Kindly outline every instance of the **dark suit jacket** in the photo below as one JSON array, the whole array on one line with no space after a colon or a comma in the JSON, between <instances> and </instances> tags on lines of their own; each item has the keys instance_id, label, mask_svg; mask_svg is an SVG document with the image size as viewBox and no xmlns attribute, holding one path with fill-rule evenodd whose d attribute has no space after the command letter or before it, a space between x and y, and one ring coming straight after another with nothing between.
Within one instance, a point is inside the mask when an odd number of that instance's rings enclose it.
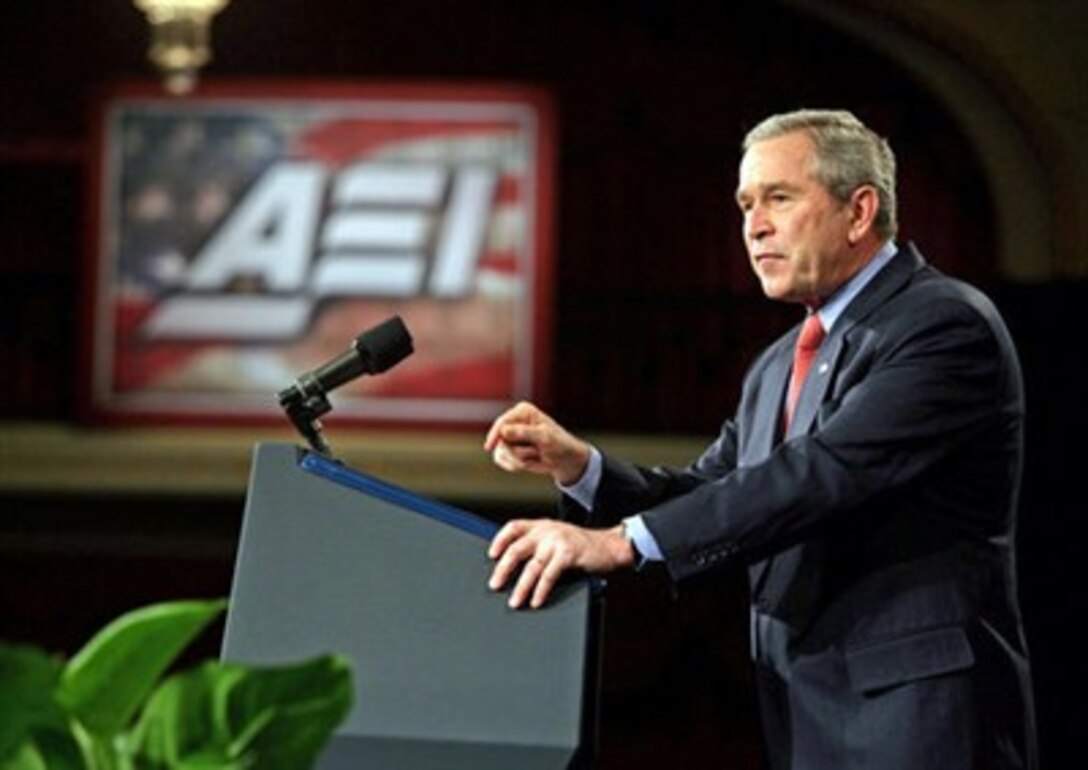
<instances>
[{"instance_id":1,"label":"dark suit jacket","mask_svg":"<svg viewBox=\"0 0 1088 770\"><path fill-rule=\"evenodd\" d=\"M607 457L590 523L610 523L638 511L661 547L672 579L682 581L731 562L750 565L754 658L777 694L768 694L765 727L774 767L815 770L1034 766L1034 732L1027 658L1017 603L1013 540L1022 455L1023 393L1013 342L995 308L981 293L929 267L913 247L903 248L846 309L825 339L804 386L789 435L778 435L797 328L771 345L748 371L736 417L725 422L717 440L688 469L641 468Z\"/></svg>"}]
</instances>

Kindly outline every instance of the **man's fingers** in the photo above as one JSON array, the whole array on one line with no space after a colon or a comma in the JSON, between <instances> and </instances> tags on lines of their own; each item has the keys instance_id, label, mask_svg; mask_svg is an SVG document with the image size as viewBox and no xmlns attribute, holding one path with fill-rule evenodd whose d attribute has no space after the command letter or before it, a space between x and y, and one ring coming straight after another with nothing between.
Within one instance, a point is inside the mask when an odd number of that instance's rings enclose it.
<instances>
[{"instance_id":1,"label":"man's fingers","mask_svg":"<svg viewBox=\"0 0 1088 770\"><path fill-rule=\"evenodd\" d=\"M512 446L500 440L492 451L492 459L495 464L502 469L509 472L530 471L535 471L540 468L541 454L535 446Z\"/></svg>"},{"instance_id":2,"label":"man's fingers","mask_svg":"<svg viewBox=\"0 0 1088 770\"><path fill-rule=\"evenodd\" d=\"M558 559L552 558L543 568L537 580L530 604L533 609L538 609L544 605L563 572L564 568Z\"/></svg>"},{"instance_id":3,"label":"man's fingers","mask_svg":"<svg viewBox=\"0 0 1088 770\"><path fill-rule=\"evenodd\" d=\"M590 542L579 528L551 520L514 520L503 526L492 541L488 551L490 557L497 560L489 580L489 588L497 591L503 588L520 567L520 571L509 596L509 607L517 608L529 603L533 609L543 607L565 570L584 562L585 546Z\"/></svg>"},{"instance_id":4,"label":"man's fingers","mask_svg":"<svg viewBox=\"0 0 1088 770\"><path fill-rule=\"evenodd\" d=\"M491 425L485 437L484 448L487 451L491 451L500 440L502 432L510 425L519 419L514 412L516 407L499 416Z\"/></svg>"},{"instance_id":5,"label":"man's fingers","mask_svg":"<svg viewBox=\"0 0 1088 770\"><path fill-rule=\"evenodd\" d=\"M499 430L499 439L506 444L513 446L536 446L547 440L547 429L543 426L534 424L516 423L508 423Z\"/></svg>"},{"instance_id":6,"label":"man's fingers","mask_svg":"<svg viewBox=\"0 0 1088 770\"><path fill-rule=\"evenodd\" d=\"M506 524L493 539L487 554L493 559L497 559L489 580L489 587L493 590L499 590L504 586L522 563L532 559L539 548L538 539L530 537L533 521L517 520Z\"/></svg>"},{"instance_id":7,"label":"man's fingers","mask_svg":"<svg viewBox=\"0 0 1088 770\"><path fill-rule=\"evenodd\" d=\"M530 403L522 401L510 408L494 420L485 437L484 446L485 451L492 452L501 438L503 431L511 425L522 423L531 423L538 419L540 413L538 409Z\"/></svg>"},{"instance_id":8,"label":"man's fingers","mask_svg":"<svg viewBox=\"0 0 1088 770\"><path fill-rule=\"evenodd\" d=\"M506 523L493 538L488 549L489 558L496 559L503 555L511 544L522 536L529 528L530 522L523 520L513 520Z\"/></svg>"},{"instance_id":9,"label":"man's fingers","mask_svg":"<svg viewBox=\"0 0 1088 770\"><path fill-rule=\"evenodd\" d=\"M509 577L509 567L504 563L496 563L489 578L488 585L491 590L496 591L501 590L506 583Z\"/></svg>"},{"instance_id":10,"label":"man's fingers","mask_svg":"<svg viewBox=\"0 0 1088 770\"><path fill-rule=\"evenodd\" d=\"M496 447L498 440L498 436L501 429L501 422L502 418L500 417L491 425L485 437L483 447L485 451L492 452Z\"/></svg>"},{"instance_id":11,"label":"man's fingers","mask_svg":"<svg viewBox=\"0 0 1088 770\"><path fill-rule=\"evenodd\" d=\"M502 589L506 585L510 578L517 570L519 566L524 559L515 550L511 549L503 553L496 563L489 579L489 587L493 590L497 591Z\"/></svg>"},{"instance_id":12,"label":"man's fingers","mask_svg":"<svg viewBox=\"0 0 1088 770\"><path fill-rule=\"evenodd\" d=\"M511 608L520 608L528 598L532 595L547 562L546 557L538 554L524 563L522 570L509 598L508 603Z\"/></svg>"},{"instance_id":13,"label":"man's fingers","mask_svg":"<svg viewBox=\"0 0 1088 770\"><path fill-rule=\"evenodd\" d=\"M508 603L511 608L519 608L531 600L531 606L538 608L543 604L563 569L552 556L552 550L545 539L534 535L533 521L515 520L503 526L492 541L488 553L490 557L497 560L489 580L489 587L493 590L500 590L520 567L520 573L511 591ZM539 528L541 522L536 522Z\"/></svg>"},{"instance_id":14,"label":"man's fingers","mask_svg":"<svg viewBox=\"0 0 1088 770\"><path fill-rule=\"evenodd\" d=\"M491 451L493 462L502 469L509 472L516 472L522 469L517 457L508 445L502 442L497 442Z\"/></svg>"}]
</instances>

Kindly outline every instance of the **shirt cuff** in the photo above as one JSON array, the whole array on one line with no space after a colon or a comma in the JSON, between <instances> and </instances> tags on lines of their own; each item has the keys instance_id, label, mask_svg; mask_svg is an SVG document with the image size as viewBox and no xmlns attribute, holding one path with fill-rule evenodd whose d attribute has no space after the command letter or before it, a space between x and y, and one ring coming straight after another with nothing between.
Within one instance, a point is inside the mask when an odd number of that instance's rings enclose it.
<instances>
[{"instance_id":1,"label":"shirt cuff","mask_svg":"<svg viewBox=\"0 0 1088 770\"><path fill-rule=\"evenodd\" d=\"M603 468L603 459L599 450L591 445L587 466L581 477L571 485L556 484L562 492L588 511L592 511L595 497L600 484ZM631 539L634 546L644 561L664 561L664 556L658 544L640 516L636 515L623 520L626 536Z\"/></svg>"},{"instance_id":2,"label":"shirt cuff","mask_svg":"<svg viewBox=\"0 0 1088 770\"><path fill-rule=\"evenodd\" d=\"M566 495L572 499L588 511L593 511L593 503L601 480L603 464L602 455L597 448L591 446L589 460L586 468L581 477L570 486L557 483L557 487Z\"/></svg>"},{"instance_id":3,"label":"shirt cuff","mask_svg":"<svg viewBox=\"0 0 1088 770\"><path fill-rule=\"evenodd\" d=\"M639 554L647 561L663 561L664 557L659 545L650 532L641 516L635 515L622 520L626 536L631 540Z\"/></svg>"}]
</instances>

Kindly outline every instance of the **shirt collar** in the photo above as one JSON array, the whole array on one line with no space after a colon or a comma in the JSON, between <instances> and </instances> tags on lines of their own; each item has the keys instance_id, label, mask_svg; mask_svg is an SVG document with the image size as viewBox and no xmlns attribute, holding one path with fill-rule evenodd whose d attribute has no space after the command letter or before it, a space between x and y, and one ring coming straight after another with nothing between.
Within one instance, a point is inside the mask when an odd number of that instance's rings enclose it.
<instances>
[{"instance_id":1,"label":"shirt collar","mask_svg":"<svg viewBox=\"0 0 1088 770\"><path fill-rule=\"evenodd\" d=\"M845 284L836 291L817 311L823 328L829 332L835 322L849 304L873 278L891 259L897 252L897 248L893 240L889 239L881 247L867 264Z\"/></svg>"}]
</instances>

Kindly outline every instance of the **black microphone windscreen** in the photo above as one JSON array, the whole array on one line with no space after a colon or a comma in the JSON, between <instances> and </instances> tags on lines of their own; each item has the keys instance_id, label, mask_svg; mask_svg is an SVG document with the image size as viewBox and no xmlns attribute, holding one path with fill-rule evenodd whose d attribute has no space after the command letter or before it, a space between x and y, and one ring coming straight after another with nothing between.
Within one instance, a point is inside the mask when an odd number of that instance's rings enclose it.
<instances>
[{"instance_id":1,"label":"black microphone windscreen","mask_svg":"<svg viewBox=\"0 0 1088 770\"><path fill-rule=\"evenodd\" d=\"M365 364L367 372L373 374L384 372L401 361L413 352L413 342L408 330L399 316L394 316L386 321L360 334L355 343L355 347Z\"/></svg>"}]
</instances>

